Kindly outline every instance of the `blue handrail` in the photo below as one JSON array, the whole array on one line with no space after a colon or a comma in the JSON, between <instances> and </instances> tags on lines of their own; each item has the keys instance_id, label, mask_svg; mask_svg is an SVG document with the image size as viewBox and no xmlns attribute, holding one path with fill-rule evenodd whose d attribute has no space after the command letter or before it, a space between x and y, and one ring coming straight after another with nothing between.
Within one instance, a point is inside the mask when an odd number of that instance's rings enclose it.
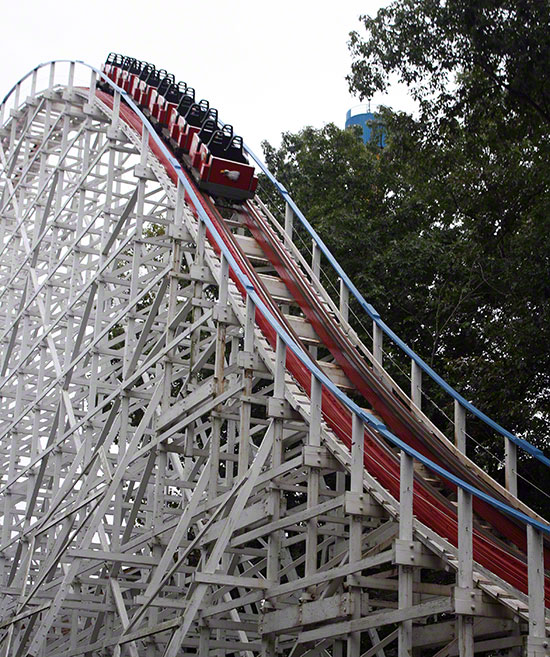
<instances>
[{"instance_id":1,"label":"blue handrail","mask_svg":"<svg viewBox=\"0 0 550 657\"><path fill-rule=\"evenodd\" d=\"M92 70L116 92L120 93L126 102L139 117L143 125L163 155L174 168L179 182L184 188L196 210L199 219L205 224L231 269L252 300L284 343L321 383L353 413L359 416L370 428L384 436L390 442L410 456L416 459L431 470L472 495L516 519L531 526L544 533L550 535L550 525L540 521L500 501L457 477L408 445L396 436L377 418L360 407L343 393L317 366L306 352L296 343L263 302L249 278L242 270L203 207L194 187L183 173L181 165L157 134L153 127L129 94L123 89L116 85L98 69L77 59L74 63L79 63ZM61 62L71 62L71 60L59 60L38 65L35 69ZM34 71L32 71L19 81L5 97L2 102L6 101L12 91ZM334 258L325 246L326 251L335 262Z\"/></svg>"},{"instance_id":2,"label":"blue handrail","mask_svg":"<svg viewBox=\"0 0 550 657\"><path fill-rule=\"evenodd\" d=\"M282 198L290 207L348 289L373 322L408 356L448 394L464 408L480 419L489 426L550 468L550 459L538 448L526 440L516 436L493 420L461 395L439 375L398 336L386 324L372 305L365 300L321 238L295 203L286 189L273 175L259 157L245 144L246 151L272 183Z\"/></svg>"}]
</instances>

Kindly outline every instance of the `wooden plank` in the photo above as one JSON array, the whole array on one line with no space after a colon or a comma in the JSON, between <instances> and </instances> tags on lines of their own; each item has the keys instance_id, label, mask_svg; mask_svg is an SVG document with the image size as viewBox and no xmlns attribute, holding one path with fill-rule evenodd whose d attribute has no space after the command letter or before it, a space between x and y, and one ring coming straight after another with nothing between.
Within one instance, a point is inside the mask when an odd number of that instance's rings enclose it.
<instances>
[{"instance_id":1,"label":"wooden plank","mask_svg":"<svg viewBox=\"0 0 550 657\"><path fill-rule=\"evenodd\" d=\"M220 573L209 573L196 571L193 576L193 579L196 583L220 586L240 587L258 589L267 589L273 586L273 582L263 579L251 577L237 576L233 576Z\"/></svg>"},{"instance_id":2,"label":"wooden plank","mask_svg":"<svg viewBox=\"0 0 550 657\"><path fill-rule=\"evenodd\" d=\"M352 603L350 594L339 594L332 597L287 607L283 609L264 614L260 626L261 635L277 632L298 631L304 626L345 617L351 615Z\"/></svg>"},{"instance_id":3,"label":"wooden plank","mask_svg":"<svg viewBox=\"0 0 550 657\"><path fill-rule=\"evenodd\" d=\"M302 643L345 635L357 631L361 632L373 628L379 628L390 624L419 619L433 615L452 612L454 607L453 601L447 597L441 597L433 600L406 608L370 614L366 617L332 624L327 624L320 628L303 632L298 635L297 642Z\"/></svg>"}]
</instances>

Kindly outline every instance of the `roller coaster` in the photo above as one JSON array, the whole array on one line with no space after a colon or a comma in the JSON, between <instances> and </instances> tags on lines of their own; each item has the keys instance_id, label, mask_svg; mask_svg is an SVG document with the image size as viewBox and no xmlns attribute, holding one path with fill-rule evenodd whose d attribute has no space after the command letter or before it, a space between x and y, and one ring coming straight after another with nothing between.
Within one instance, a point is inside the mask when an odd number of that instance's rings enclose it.
<instances>
[{"instance_id":1,"label":"roller coaster","mask_svg":"<svg viewBox=\"0 0 550 657\"><path fill-rule=\"evenodd\" d=\"M112 53L101 71L77 60L41 64L13 86L0 105L0 453L3 465L0 476L0 653L1 657L140 656L436 657L486 655L549 656L550 524L519 498L517 458L550 465L543 451L500 426L453 389L396 335L354 285L282 185L206 101L196 102L194 88L145 62ZM503 446L502 481L491 478L476 460L467 428L472 417ZM440 414L427 413L433 388L447 399Z\"/></svg>"}]
</instances>

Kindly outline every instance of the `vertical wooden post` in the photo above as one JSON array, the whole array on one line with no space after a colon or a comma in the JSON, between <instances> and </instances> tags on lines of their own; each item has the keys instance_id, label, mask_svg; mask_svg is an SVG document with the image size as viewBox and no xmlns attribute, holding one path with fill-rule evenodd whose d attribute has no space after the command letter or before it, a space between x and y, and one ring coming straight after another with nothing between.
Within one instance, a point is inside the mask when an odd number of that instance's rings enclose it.
<instances>
[{"instance_id":1,"label":"vertical wooden post","mask_svg":"<svg viewBox=\"0 0 550 657\"><path fill-rule=\"evenodd\" d=\"M238 470L238 476L242 478L248 469L249 465L250 445L249 446L250 434L251 404L249 400L252 392L253 374L253 370L250 366L250 363L245 363L244 372L243 390L244 400L241 405L240 424ZM247 296L246 307L246 315L244 335L244 355L245 359L252 359L254 350L255 305L250 296Z\"/></svg>"},{"instance_id":2,"label":"vertical wooden post","mask_svg":"<svg viewBox=\"0 0 550 657\"><path fill-rule=\"evenodd\" d=\"M339 286L340 298L339 309L343 320L347 323L349 322L349 290L342 279L339 279Z\"/></svg>"},{"instance_id":3,"label":"vertical wooden post","mask_svg":"<svg viewBox=\"0 0 550 657\"><path fill-rule=\"evenodd\" d=\"M206 239L206 227L203 221L199 221L196 242L194 258L194 266L201 268L204 264L204 250ZM200 352L201 328L197 327L191 334L190 347L190 361L191 359L190 370L192 371L195 363L198 361ZM200 298L203 293L204 283L201 274L195 278L193 285L193 294L194 298ZM192 313L192 317L194 322L198 320L201 314L202 310L198 306L193 308ZM192 384L196 383L197 372L193 372L190 376L189 380Z\"/></svg>"},{"instance_id":4,"label":"vertical wooden post","mask_svg":"<svg viewBox=\"0 0 550 657\"><path fill-rule=\"evenodd\" d=\"M30 94L33 98L36 94L37 86L37 80L38 70L36 67L33 71L32 75L31 86L31 90ZM95 71L91 74L95 75ZM2 121L0 121L1 125Z\"/></svg>"},{"instance_id":5,"label":"vertical wooden post","mask_svg":"<svg viewBox=\"0 0 550 657\"><path fill-rule=\"evenodd\" d=\"M92 103L95 97L96 91L97 80L96 79L96 72L92 70L90 77L90 81L88 95L88 103ZM145 134L146 132L144 129L143 133ZM143 159L143 155L142 153L142 157Z\"/></svg>"},{"instance_id":6,"label":"vertical wooden post","mask_svg":"<svg viewBox=\"0 0 550 657\"><path fill-rule=\"evenodd\" d=\"M320 282L321 258L321 251L314 239L312 242L312 268L313 276Z\"/></svg>"},{"instance_id":7,"label":"vertical wooden post","mask_svg":"<svg viewBox=\"0 0 550 657\"><path fill-rule=\"evenodd\" d=\"M350 478L351 494L359 494L363 492L363 476L364 466L363 457L364 429L362 419L354 413L352 419L351 473ZM361 517L350 515L349 550L349 562L353 563L361 559L362 524ZM361 618L361 587L353 586L356 576L349 576L353 613L353 618ZM360 657L361 653L360 639L361 632L353 632L348 637L347 648L347 657Z\"/></svg>"},{"instance_id":8,"label":"vertical wooden post","mask_svg":"<svg viewBox=\"0 0 550 657\"><path fill-rule=\"evenodd\" d=\"M49 89L52 90L55 82L55 61L50 64L49 85Z\"/></svg>"},{"instance_id":9,"label":"vertical wooden post","mask_svg":"<svg viewBox=\"0 0 550 657\"><path fill-rule=\"evenodd\" d=\"M284 228L286 235L285 240L285 244L287 245L292 242L293 238L293 231L294 213L292 209L288 203L286 203L285 210L285 221Z\"/></svg>"},{"instance_id":10,"label":"vertical wooden post","mask_svg":"<svg viewBox=\"0 0 550 657\"><path fill-rule=\"evenodd\" d=\"M383 360L383 331L373 319L373 356L376 361L382 366Z\"/></svg>"},{"instance_id":11,"label":"vertical wooden post","mask_svg":"<svg viewBox=\"0 0 550 657\"><path fill-rule=\"evenodd\" d=\"M462 589L473 590L473 541L472 494L459 487L458 492L458 586ZM461 614L458 617L458 629L459 657L474 657L474 642L472 617Z\"/></svg>"},{"instance_id":12,"label":"vertical wooden post","mask_svg":"<svg viewBox=\"0 0 550 657\"><path fill-rule=\"evenodd\" d=\"M286 352L287 346L278 334L276 345L276 357L273 396L274 400L284 404ZM281 540L281 531L272 531L268 539L268 548L266 574L269 582L279 583ZM283 417L275 417L273 421L273 443L271 463L272 468L276 468L281 464L283 456L282 446L284 423ZM281 494L274 482L270 491L270 509L272 521L277 522L281 516ZM273 635L268 635L262 640L263 648L262 653L264 657L276 657L277 638Z\"/></svg>"},{"instance_id":13,"label":"vertical wooden post","mask_svg":"<svg viewBox=\"0 0 550 657\"><path fill-rule=\"evenodd\" d=\"M528 585L529 607L529 629L527 653L527 657L541 657L545 652L541 645L546 633L545 626L545 584L544 569L543 534L529 523L527 530Z\"/></svg>"},{"instance_id":14,"label":"vertical wooden post","mask_svg":"<svg viewBox=\"0 0 550 657\"><path fill-rule=\"evenodd\" d=\"M311 410L309 431L308 438L308 445L318 448L321 444L320 436L321 432L321 415L322 393L322 385L318 379L312 373L311 380ZM313 518L308 521L307 527L306 544L305 577L307 577L315 573L317 569L317 550L318 532L317 519ZM319 494L319 481L320 477L318 469L310 467L308 473L307 502L308 508L312 508L318 504Z\"/></svg>"},{"instance_id":15,"label":"vertical wooden post","mask_svg":"<svg viewBox=\"0 0 550 657\"><path fill-rule=\"evenodd\" d=\"M208 497L213 500L218 494L218 481L220 474L220 458L222 427L223 422L221 417L222 405L218 405L214 410L212 421L212 427L210 443L210 477L208 487ZM214 383L215 387L214 393L217 397L223 393L225 385L225 378L224 374L227 328L226 322L218 319L217 324L217 333L215 355ZM222 253L218 301L218 307L223 310L227 308L228 288L229 268L227 260Z\"/></svg>"},{"instance_id":16,"label":"vertical wooden post","mask_svg":"<svg viewBox=\"0 0 550 657\"><path fill-rule=\"evenodd\" d=\"M69 68L68 82L67 85L69 92L72 92L74 83L75 62L71 62Z\"/></svg>"},{"instance_id":17,"label":"vertical wooden post","mask_svg":"<svg viewBox=\"0 0 550 657\"><path fill-rule=\"evenodd\" d=\"M419 365L413 360L411 360L411 399L414 405L419 409L421 408L422 398L422 371Z\"/></svg>"},{"instance_id":18,"label":"vertical wooden post","mask_svg":"<svg viewBox=\"0 0 550 657\"><path fill-rule=\"evenodd\" d=\"M114 97L112 116L112 122L109 135L115 136L114 130L115 132L118 127L120 111L121 97L120 92L115 92Z\"/></svg>"},{"instance_id":19,"label":"vertical wooden post","mask_svg":"<svg viewBox=\"0 0 550 657\"><path fill-rule=\"evenodd\" d=\"M509 438L505 437L505 483L506 487L516 498L518 493L517 468L517 445L510 440Z\"/></svg>"},{"instance_id":20,"label":"vertical wooden post","mask_svg":"<svg viewBox=\"0 0 550 657\"><path fill-rule=\"evenodd\" d=\"M206 657L210 654L209 646L210 642L210 630L208 626L201 626L199 632L199 653L202 657L203 654Z\"/></svg>"},{"instance_id":21,"label":"vertical wooden post","mask_svg":"<svg viewBox=\"0 0 550 657\"><path fill-rule=\"evenodd\" d=\"M413 501L414 467L413 457L401 451L400 483L399 539L405 541L413 541ZM407 565L398 565L398 605L400 610L410 607L413 603L413 572L411 567ZM400 622L398 634L398 657L412 657L412 620Z\"/></svg>"},{"instance_id":22,"label":"vertical wooden post","mask_svg":"<svg viewBox=\"0 0 550 657\"><path fill-rule=\"evenodd\" d=\"M466 453L466 416L464 407L455 399L454 406L454 429L455 445L462 453Z\"/></svg>"},{"instance_id":23,"label":"vertical wooden post","mask_svg":"<svg viewBox=\"0 0 550 657\"><path fill-rule=\"evenodd\" d=\"M20 102L21 87L21 83L18 83L15 88L14 97L14 110L18 110Z\"/></svg>"}]
</instances>

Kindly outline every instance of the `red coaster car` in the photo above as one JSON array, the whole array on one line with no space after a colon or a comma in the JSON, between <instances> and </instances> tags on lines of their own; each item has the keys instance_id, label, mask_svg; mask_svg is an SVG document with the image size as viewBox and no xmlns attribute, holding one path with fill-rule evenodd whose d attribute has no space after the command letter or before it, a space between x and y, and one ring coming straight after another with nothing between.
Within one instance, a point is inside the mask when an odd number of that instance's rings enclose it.
<instances>
[{"instance_id":1,"label":"red coaster car","mask_svg":"<svg viewBox=\"0 0 550 657\"><path fill-rule=\"evenodd\" d=\"M195 91L192 87L187 87L178 104L177 108L170 111L168 118L168 128L171 139L174 139L179 147L180 134L185 125L185 116L190 108L195 102Z\"/></svg>"},{"instance_id":2,"label":"red coaster car","mask_svg":"<svg viewBox=\"0 0 550 657\"><path fill-rule=\"evenodd\" d=\"M250 165L243 151L243 144L241 136L234 136L231 125L227 125L222 129L212 129L212 125L205 123L204 128L194 136L191 151L193 171L200 188L214 195L234 200L245 200L253 197L259 181L254 174L254 167Z\"/></svg>"},{"instance_id":3,"label":"red coaster car","mask_svg":"<svg viewBox=\"0 0 550 657\"><path fill-rule=\"evenodd\" d=\"M153 121L157 132L165 137L169 134L177 156L184 165L189 168L200 188L214 195L237 201L253 198L258 182L253 169L243 151L242 138L233 134L232 126L227 125L219 129L217 109L210 108L207 100L195 101L195 91L184 82L175 82L174 76L163 69L157 69L149 63L115 53L110 53L103 68L104 73L116 84L124 89ZM99 87L112 94L108 85L99 81Z\"/></svg>"},{"instance_id":4,"label":"red coaster car","mask_svg":"<svg viewBox=\"0 0 550 657\"><path fill-rule=\"evenodd\" d=\"M117 80L117 84L121 87L127 91L133 77L132 72L134 68L137 64L137 59L129 57L125 57L122 64L119 68Z\"/></svg>"},{"instance_id":5,"label":"red coaster car","mask_svg":"<svg viewBox=\"0 0 550 657\"><path fill-rule=\"evenodd\" d=\"M177 111L180 101L187 91L187 84L182 81L170 84L164 95L165 104L160 109L158 119L163 126L168 127L172 113Z\"/></svg>"},{"instance_id":6,"label":"red coaster car","mask_svg":"<svg viewBox=\"0 0 550 657\"><path fill-rule=\"evenodd\" d=\"M207 100L203 99L198 103L193 103L189 108L185 115L183 124L180 129L180 133L178 145L187 155L191 147L193 136L198 133L206 118L213 118L217 121L217 110L210 108Z\"/></svg>"},{"instance_id":7,"label":"red coaster car","mask_svg":"<svg viewBox=\"0 0 550 657\"><path fill-rule=\"evenodd\" d=\"M133 97L136 89L139 86L140 76L144 68L151 65L139 60L129 58L123 63L122 68L123 72L121 81L124 89Z\"/></svg>"},{"instance_id":8,"label":"red coaster car","mask_svg":"<svg viewBox=\"0 0 550 657\"><path fill-rule=\"evenodd\" d=\"M117 85L119 77L122 73L122 66L125 59L123 55L111 52L108 56L103 68L103 72Z\"/></svg>"},{"instance_id":9,"label":"red coaster car","mask_svg":"<svg viewBox=\"0 0 550 657\"><path fill-rule=\"evenodd\" d=\"M164 94L170 85L170 84L174 83L174 75L167 73L165 69L161 69L153 72L149 77L147 81L149 95L148 96L146 105L151 115L157 120L161 109L165 106Z\"/></svg>"},{"instance_id":10,"label":"red coaster car","mask_svg":"<svg viewBox=\"0 0 550 657\"><path fill-rule=\"evenodd\" d=\"M147 81L152 72L155 70L155 65L144 63L135 85L130 93L138 105L144 105L144 100L148 94L148 88Z\"/></svg>"},{"instance_id":11,"label":"red coaster car","mask_svg":"<svg viewBox=\"0 0 550 657\"><path fill-rule=\"evenodd\" d=\"M190 148L189 154L192 167L199 171L202 163L207 158L207 150L201 147L201 146L208 143L216 131L219 131L217 116L208 116L202 124L198 133L194 134ZM227 134L233 135L232 126L226 125L224 128Z\"/></svg>"}]
</instances>

